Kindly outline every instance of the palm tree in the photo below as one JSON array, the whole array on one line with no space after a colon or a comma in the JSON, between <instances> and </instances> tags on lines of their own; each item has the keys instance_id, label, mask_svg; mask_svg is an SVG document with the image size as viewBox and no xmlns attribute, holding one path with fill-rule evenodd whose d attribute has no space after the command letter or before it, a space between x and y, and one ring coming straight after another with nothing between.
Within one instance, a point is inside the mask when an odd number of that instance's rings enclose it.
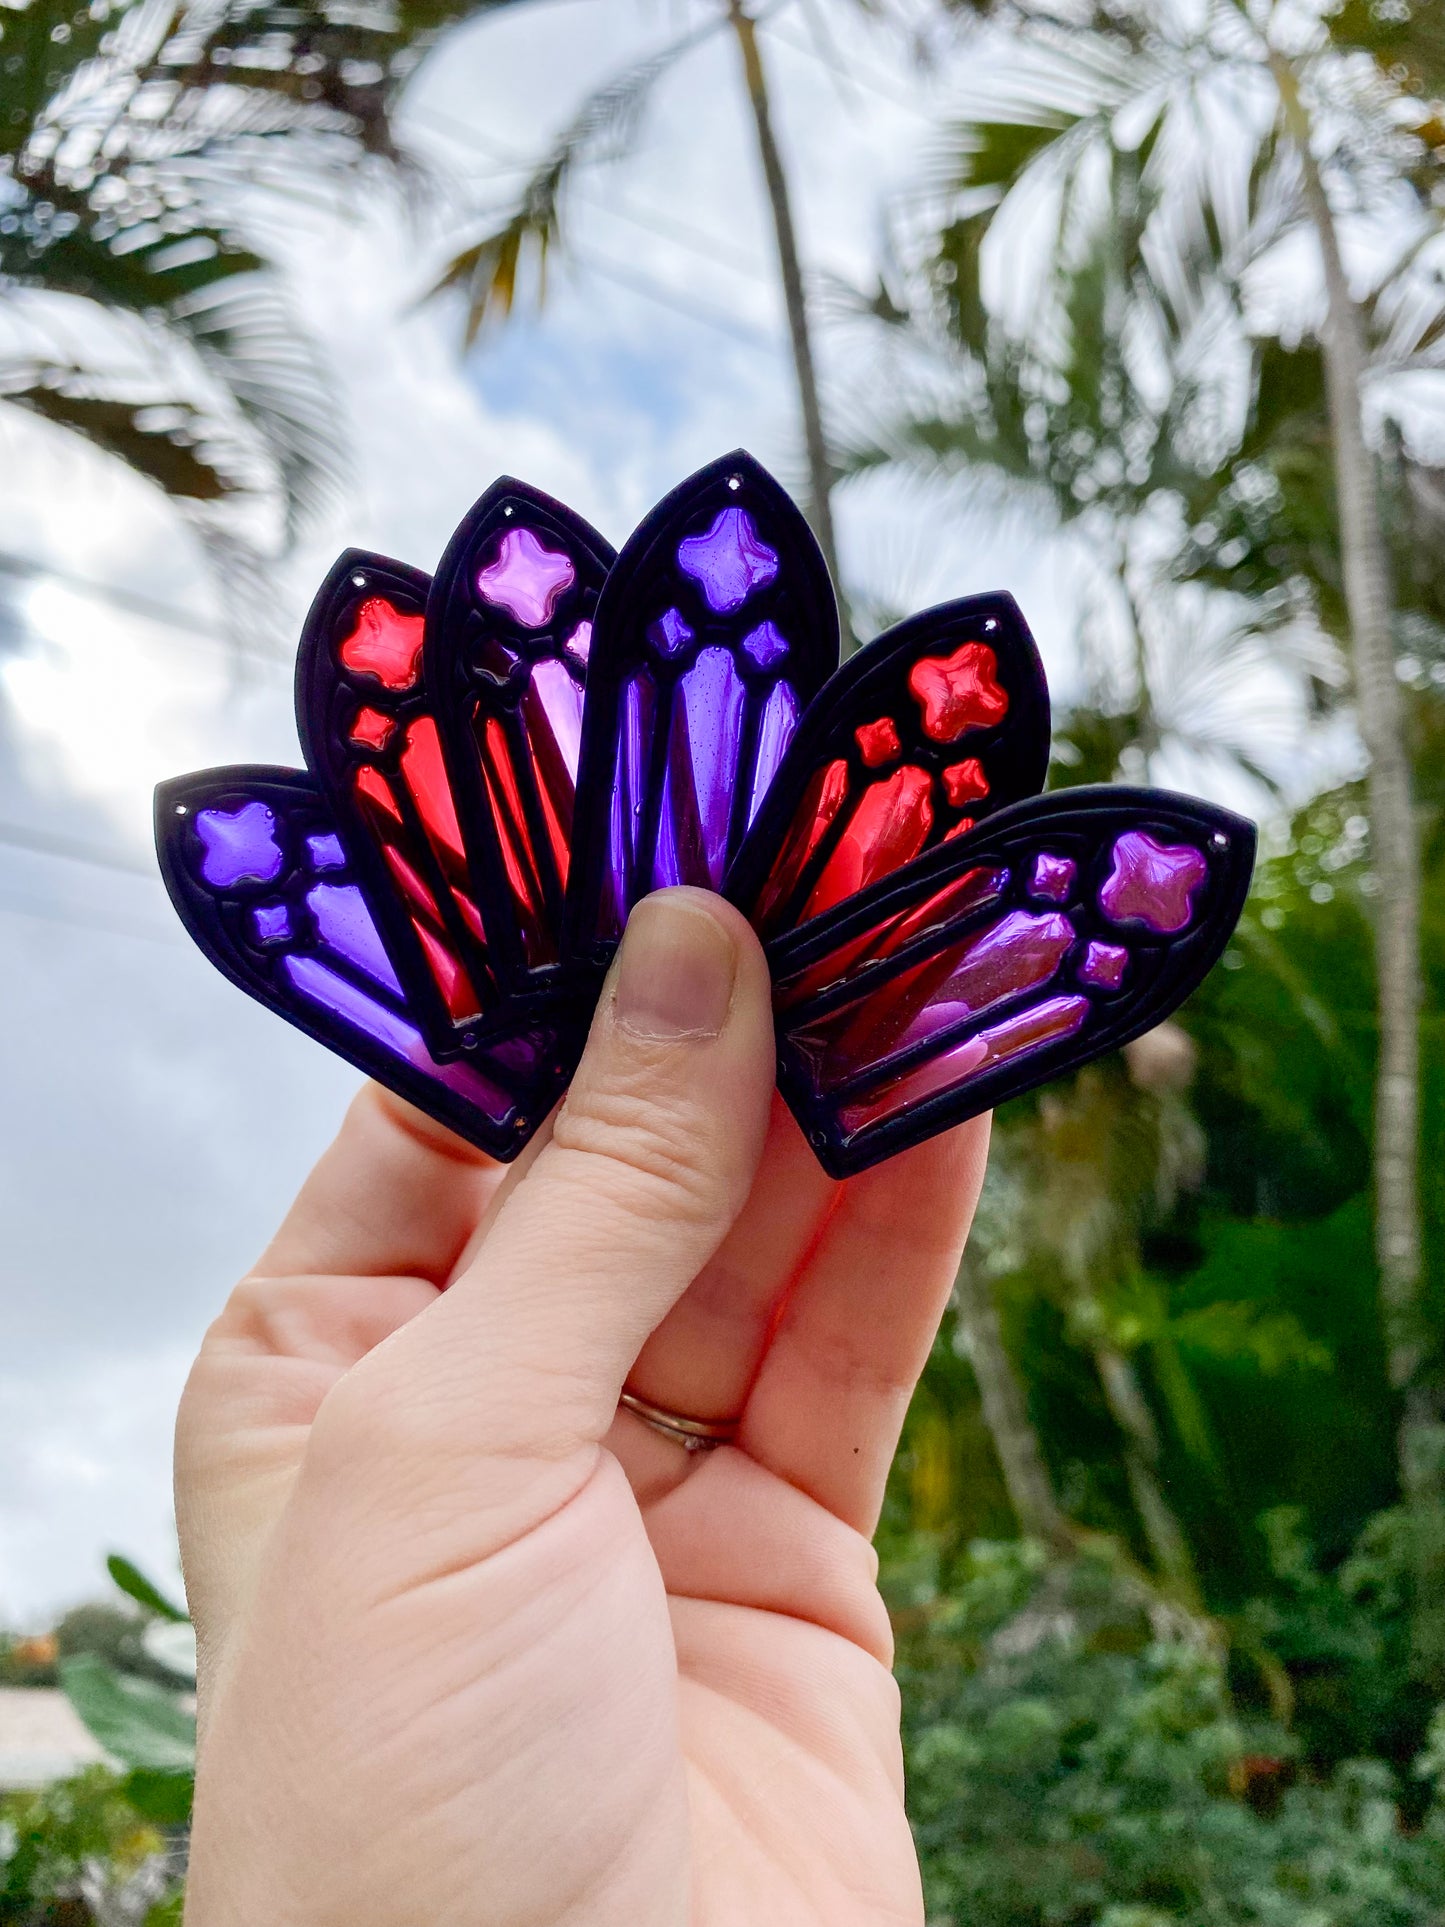
<instances>
[{"instance_id":1,"label":"palm tree","mask_svg":"<svg viewBox=\"0 0 1445 1927\"><path fill-rule=\"evenodd\" d=\"M257 196L294 196L300 180L336 186L359 161L403 165L389 127L397 92L436 34L464 9L413 0L373 17L341 4L182 0L173 8L97 0L79 11L66 0L33 0L0 12L0 398L83 438L159 487L185 511L216 559L232 567L257 556L267 520L283 540L334 493L341 469L340 435L324 369L284 305L277 278L249 235ZM506 3L475 0L471 12Z\"/></svg>"},{"instance_id":2,"label":"palm tree","mask_svg":"<svg viewBox=\"0 0 1445 1927\"><path fill-rule=\"evenodd\" d=\"M1258 0L1210 0L1196 9L1165 0L1088 0L1075 11L1010 1L974 7L1010 29L987 105L954 129L948 185L956 209L933 264L948 291L954 329L963 339L987 340L979 263L1018 235L1017 211L1053 223L1027 332L1034 354L1069 390L1006 383L1017 421L988 410L993 446L968 450L954 420L914 424L914 448L940 438L957 461L972 455L1044 481L1075 520L1130 495L1140 510L1167 493L1184 516L1242 431L1211 386L1211 357L1189 357L1189 342L1214 311L1235 345L1272 319L1252 296L1262 270L1302 241L1314 249L1324 293L1318 355L1326 409L1316 417L1332 472L1325 546L1337 550L1335 598L1313 594L1311 614L1347 644L1358 725L1369 759L1368 793L1378 912L1375 927L1379 1030L1374 1142L1376 1250L1392 1381L1401 1397L1400 1478L1425 1544L1438 1544L1445 1524L1445 1387L1423 1300L1417 1167L1419 1116L1419 846L1392 629L1392 591L1378 455L1366 439L1364 401L1376 369L1435 366L1441 337L1439 301L1420 269L1440 231L1431 191L1440 173L1434 101L1445 89L1445 39L1433 6L1353 0L1327 19ZM1122 341L1133 328L1145 392L1160 354L1190 382L1168 384L1182 411L1129 423L1128 373L1099 354L1100 332ZM1365 301L1347 275L1340 242L1341 211L1400 237L1400 254ZM1445 1679L1445 1616L1421 1577L1416 1648L1423 1674ZM1294 587L1327 569L1291 581L1278 575L1256 614L1286 616ZM1130 175L1138 182L1137 218L1118 188ZM1061 409L1079 415L1061 444Z\"/></svg>"},{"instance_id":3,"label":"palm tree","mask_svg":"<svg viewBox=\"0 0 1445 1927\"><path fill-rule=\"evenodd\" d=\"M489 226L448 264L436 286L462 290L467 298L466 341L471 343L488 317L510 315L518 298L520 280L529 263L540 294L548 256L562 240L567 189L575 173L588 163L616 159L629 148L654 85L687 54L720 32L729 32L736 44L773 226L801 420L808 484L807 512L836 587L841 587L831 503L835 474L824 428L808 295L800 258L788 176L775 133L771 92L758 31L760 12L744 0L715 0L712 16L641 61L609 77L590 95L539 162L500 222Z\"/></svg>"}]
</instances>

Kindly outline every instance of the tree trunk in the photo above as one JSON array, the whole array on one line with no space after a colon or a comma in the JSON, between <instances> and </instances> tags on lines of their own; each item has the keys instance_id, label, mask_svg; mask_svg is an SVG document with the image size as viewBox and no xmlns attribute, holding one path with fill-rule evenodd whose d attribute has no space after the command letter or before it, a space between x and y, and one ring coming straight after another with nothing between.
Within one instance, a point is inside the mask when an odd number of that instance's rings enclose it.
<instances>
[{"instance_id":1,"label":"tree trunk","mask_svg":"<svg viewBox=\"0 0 1445 1927\"><path fill-rule=\"evenodd\" d=\"M1379 1034L1374 1156L1376 1246L1390 1381L1403 1398L1399 1445L1401 1482L1416 1527L1415 1657L1421 1669L1436 1682L1445 1680L1445 1595L1441 1589L1442 1520L1445 1516L1445 1438L1431 1341L1421 1295L1421 1236L1418 1194L1420 943L1420 861L1402 700L1391 633L1391 598L1375 461L1364 437L1361 398L1367 363L1364 323L1342 263L1332 209L1312 148L1311 125L1292 66L1282 55L1270 55L1288 132L1300 157L1306 206L1319 246L1328 304L1323 343L1335 467L1343 584L1350 629L1359 726L1369 758L1368 792L1373 860L1378 886L1375 938Z\"/></svg>"},{"instance_id":2,"label":"tree trunk","mask_svg":"<svg viewBox=\"0 0 1445 1927\"><path fill-rule=\"evenodd\" d=\"M837 591L847 643L848 620L839 571L831 507L834 473L824 433L803 278L798 254L787 177L773 131L767 82L754 21L740 0L727 0L729 17L739 48L774 227L803 428L810 492L809 517Z\"/></svg>"},{"instance_id":3,"label":"tree trunk","mask_svg":"<svg viewBox=\"0 0 1445 1927\"><path fill-rule=\"evenodd\" d=\"M1038 1435L1028 1415L1025 1391L1006 1348L995 1301L980 1267L965 1261L959 1272L960 1335L978 1385L984 1418L997 1456L1007 1492L1023 1536L1039 1540L1058 1556L1069 1557L1077 1550L1073 1528L1058 1505Z\"/></svg>"},{"instance_id":4,"label":"tree trunk","mask_svg":"<svg viewBox=\"0 0 1445 1927\"><path fill-rule=\"evenodd\" d=\"M1159 1472L1160 1448L1157 1428L1131 1359L1113 1347L1102 1343L1094 1348L1094 1358L1109 1409L1124 1438L1125 1467L1139 1519L1160 1577L1192 1612L1202 1611L1193 1563L1182 1528L1165 1495Z\"/></svg>"}]
</instances>

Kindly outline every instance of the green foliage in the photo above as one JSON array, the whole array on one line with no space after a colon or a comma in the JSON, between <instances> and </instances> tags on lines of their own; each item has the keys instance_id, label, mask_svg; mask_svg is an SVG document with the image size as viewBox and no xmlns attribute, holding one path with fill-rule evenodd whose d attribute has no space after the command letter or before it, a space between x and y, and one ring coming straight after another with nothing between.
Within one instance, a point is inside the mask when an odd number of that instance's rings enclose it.
<instances>
[{"instance_id":1,"label":"green foliage","mask_svg":"<svg viewBox=\"0 0 1445 1927\"><path fill-rule=\"evenodd\" d=\"M85 1895L137 1882L142 1892L154 1886L157 1898L175 1884L164 1873L164 1840L126 1798L119 1780L104 1767L93 1767L72 1779L37 1791L0 1794L0 1922L5 1927L83 1927L95 1918Z\"/></svg>"},{"instance_id":2,"label":"green foliage","mask_svg":"<svg viewBox=\"0 0 1445 1927\"><path fill-rule=\"evenodd\" d=\"M119 1590L137 1603L148 1613L177 1624L189 1624L188 1613L170 1599L129 1560L118 1554L110 1554L107 1559L107 1570L112 1580Z\"/></svg>"}]
</instances>

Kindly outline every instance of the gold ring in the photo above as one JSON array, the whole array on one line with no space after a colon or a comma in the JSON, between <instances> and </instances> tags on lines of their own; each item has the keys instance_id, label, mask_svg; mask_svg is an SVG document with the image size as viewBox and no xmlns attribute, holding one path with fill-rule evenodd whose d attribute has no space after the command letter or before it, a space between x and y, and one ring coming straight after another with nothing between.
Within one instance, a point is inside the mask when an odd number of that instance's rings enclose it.
<instances>
[{"instance_id":1,"label":"gold ring","mask_svg":"<svg viewBox=\"0 0 1445 1927\"><path fill-rule=\"evenodd\" d=\"M652 1404L625 1390L620 1395L620 1404L654 1430L691 1452L711 1450L736 1438L739 1423L736 1419L718 1422L705 1421L678 1414Z\"/></svg>"}]
</instances>

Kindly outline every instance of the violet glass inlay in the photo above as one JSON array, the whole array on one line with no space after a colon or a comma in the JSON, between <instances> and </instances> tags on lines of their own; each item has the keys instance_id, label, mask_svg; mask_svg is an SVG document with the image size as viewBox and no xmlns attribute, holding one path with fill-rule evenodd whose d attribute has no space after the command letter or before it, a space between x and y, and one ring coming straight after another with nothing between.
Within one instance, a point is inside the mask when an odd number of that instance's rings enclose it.
<instances>
[{"instance_id":1,"label":"violet glass inlay","mask_svg":"<svg viewBox=\"0 0 1445 1927\"><path fill-rule=\"evenodd\" d=\"M693 639L694 632L677 608L672 607L648 626L647 639L658 654L666 658L677 654L684 645Z\"/></svg>"},{"instance_id":2,"label":"violet glass inlay","mask_svg":"<svg viewBox=\"0 0 1445 1927\"><path fill-rule=\"evenodd\" d=\"M607 934L619 935L633 899L639 857L657 694L649 676L640 670L629 677L622 694L612 789L608 847Z\"/></svg>"},{"instance_id":3,"label":"violet glass inlay","mask_svg":"<svg viewBox=\"0 0 1445 1927\"><path fill-rule=\"evenodd\" d=\"M305 897L322 941L330 948L398 996L404 994L358 886L320 883L312 886Z\"/></svg>"},{"instance_id":4,"label":"violet glass inlay","mask_svg":"<svg viewBox=\"0 0 1445 1927\"><path fill-rule=\"evenodd\" d=\"M565 649L579 661L585 664L589 659L593 630L593 624L589 621L580 622L565 644Z\"/></svg>"},{"instance_id":5,"label":"violet glass inlay","mask_svg":"<svg viewBox=\"0 0 1445 1927\"><path fill-rule=\"evenodd\" d=\"M747 695L730 651L713 646L703 650L678 685L674 701L653 871L653 888L686 883L719 889L726 862L728 833Z\"/></svg>"},{"instance_id":6,"label":"violet glass inlay","mask_svg":"<svg viewBox=\"0 0 1445 1927\"><path fill-rule=\"evenodd\" d=\"M286 904L280 902L258 906L252 913L253 925L257 939L263 943L273 943L290 938L292 928L290 912Z\"/></svg>"},{"instance_id":7,"label":"violet glass inlay","mask_svg":"<svg viewBox=\"0 0 1445 1927\"><path fill-rule=\"evenodd\" d=\"M218 890L228 890L244 882L271 882L279 875L285 858L276 838L276 820L271 807L256 799L232 812L216 809L201 810L196 817L196 827L204 847L200 869L205 881Z\"/></svg>"},{"instance_id":8,"label":"violet glass inlay","mask_svg":"<svg viewBox=\"0 0 1445 1927\"><path fill-rule=\"evenodd\" d=\"M789 643L771 620L767 620L744 636L741 645L743 651L758 668L765 669L772 667L786 656L789 650Z\"/></svg>"},{"instance_id":9,"label":"violet glass inlay","mask_svg":"<svg viewBox=\"0 0 1445 1927\"><path fill-rule=\"evenodd\" d=\"M514 1108L511 1098L469 1063L439 1064L432 1058L420 1033L403 1019L313 957L293 955L284 958L284 969L298 992L368 1036L398 1058L436 1080L476 1106L494 1122L504 1123Z\"/></svg>"},{"instance_id":10,"label":"violet glass inlay","mask_svg":"<svg viewBox=\"0 0 1445 1927\"><path fill-rule=\"evenodd\" d=\"M1128 952L1124 947L1091 940L1077 969L1078 980L1100 988L1117 989L1122 982L1128 962Z\"/></svg>"},{"instance_id":11,"label":"violet glass inlay","mask_svg":"<svg viewBox=\"0 0 1445 1927\"><path fill-rule=\"evenodd\" d=\"M762 710L754 758L753 780L748 809L748 825L752 822L775 775L800 718L801 708L795 691L787 681L779 679L772 687Z\"/></svg>"},{"instance_id":12,"label":"violet glass inlay","mask_svg":"<svg viewBox=\"0 0 1445 1927\"><path fill-rule=\"evenodd\" d=\"M346 857L339 837L332 833L319 833L306 836L310 865L313 870L323 872L346 867Z\"/></svg>"},{"instance_id":13,"label":"violet glass inlay","mask_svg":"<svg viewBox=\"0 0 1445 1927\"><path fill-rule=\"evenodd\" d=\"M1137 922L1160 934L1175 934L1185 929L1193 917L1193 894L1207 875L1207 861L1193 845L1163 845L1143 831L1126 831L1116 840L1112 851L1113 869L1100 890L1099 903L1105 915L1114 923Z\"/></svg>"},{"instance_id":14,"label":"violet glass inlay","mask_svg":"<svg viewBox=\"0 0 1445 1927\"><path fill-rule=\"evenodd\" d=\"M576 571L571 559L564 553L547 549L531 529L513 527L502 534L495 559L477 573L476 585L484 600L508 610L523 627L540 628L549 620L562 593L575 581Z\"/></svg>"},{"instance_id":15,"label":"violet glass inlay","mask_svg":"<svg viewBox=\"0 0 1445 1927\"><path fill-rule=\"evenodd\" d=\"M778 554L761 539L748 512L736 503L722 508L707 533L685 538L678 546L677 557L680 569L699 582L710 608L716 613L732 613L742 606L756 589L775 579L779 566Z\"/></svg>"},{"instance_id":16,"label":"violet glass inlay","mask_svg":"<svg viewBox=\"0 0 1445 1927\"><path fill-rule=\"evenodd\" d=\"M1076 863L1069 858L1045 852L1036 856L1029 884L1029 894L1035 898L1059 902L1066 901L1072 889L1077 869Z\"/></svg>"}]
</instances>

